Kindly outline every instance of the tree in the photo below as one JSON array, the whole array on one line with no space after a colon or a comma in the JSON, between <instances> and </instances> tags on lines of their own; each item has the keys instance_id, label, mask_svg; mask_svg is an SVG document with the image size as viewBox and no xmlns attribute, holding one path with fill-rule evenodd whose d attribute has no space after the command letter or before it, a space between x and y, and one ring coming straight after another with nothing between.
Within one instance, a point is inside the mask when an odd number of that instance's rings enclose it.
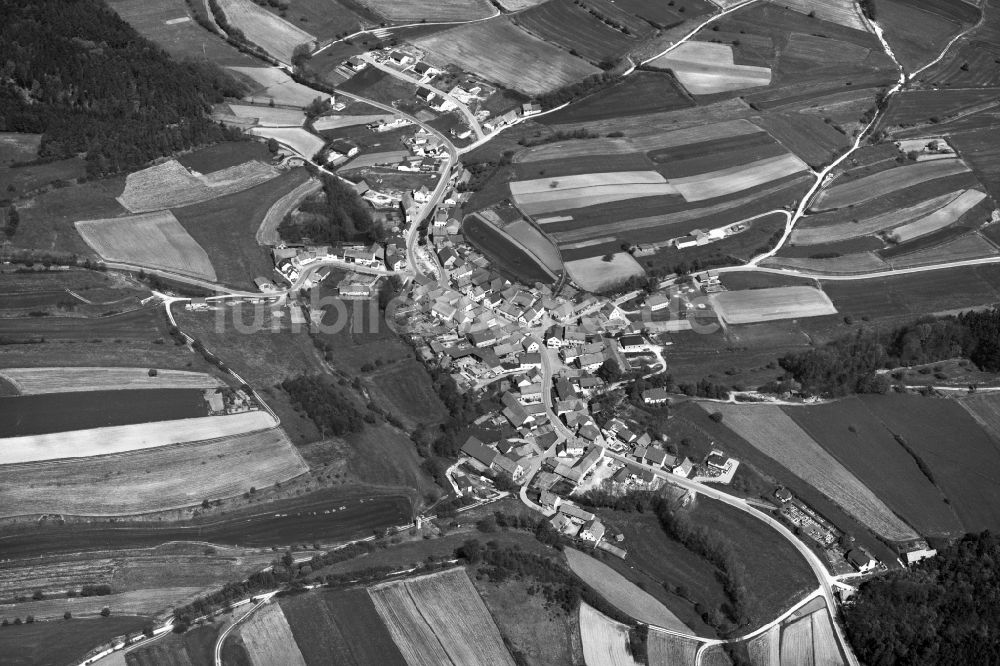
<instances>
[{"instance_id":1,"label":"tree","mask_svg":"<svg viewBox=\"0 0 1000 666\"><path fill-rule=\"evenodd\" d=\"M45 598L44 592L40 588L33 591L32 599L37 601L42 600Z\"/></svg>"},{"instance_id":2,"label":"tree","mask_svg":"<svg viewBox=\"0 0 1000 666\"><path fill-rule=\"evenodd\" d=\"M64 614L64 620L68 620L72 618L72 614L70 611L66 611Z\"/></svg>"},{"instance_id":3,"label":"tree","mask_svg":"<svg viewBox=\"0 0 1000 666\"><path fill-rule=\"evenodd\" d=\"M103 607L100 613L102 617L107 617L111 615L111 611L109 607Z\"/></svg>"},{"instance_id":4,"label":"tree","mask_svg":"<svg viewBox=\"0 0 1000 666\"><path fill-rule=\"evenodd\" d=\"M724 416L721 412L717 411L716 412L712 412L709 416L710 419L717 423L722 423Z\"/></svg>"}]
</instances>

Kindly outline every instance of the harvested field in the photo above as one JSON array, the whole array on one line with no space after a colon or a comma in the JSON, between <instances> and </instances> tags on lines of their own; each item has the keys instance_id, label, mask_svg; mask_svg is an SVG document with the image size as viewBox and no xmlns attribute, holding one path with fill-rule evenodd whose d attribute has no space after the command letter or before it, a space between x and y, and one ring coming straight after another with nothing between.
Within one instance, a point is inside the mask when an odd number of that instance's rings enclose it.
<instances>
[{"instance_id":1,"label":"harvested field","mask_svg":"<svg viewBox=\"0 0 1000 666\"><path fill-rule=\"evenodd\" d=\"M925 162L885 170L838 185L835 180L833 186L822 190L812 204L810 210L827 210L853 206L897 190L968 171L968 167L960 159L950 159Z\"/></svg>"},{"instance_id":2,"label":"harvested field","mask_svg":"<svg viewBox=\"0 0 1000 666\"><path fill-rule=\"evenodd\" d=\"M945 502L941 492L921 471L913 459L891 434L890 430L867 408L868 400L853 397L826 404L801 407L787 407L782 410L807 432L814 440L871 489L896 513L917 529L922 535L943 536L960 534L963 528L954 512ZM886 474L885 469L892 469L892 474Z\"/></svg>"},{"instance_id":3,"label":"harvested field","mask_svg":"<svg viewBox=\"0 0 1000 666\"><path fill-rule=\"evenodd\" d=\"M587 62L530 35L504 18L482 23L470 24L413 40L417 47L427 52L429 61L440 66L455 64L501 86L517 90L528 95L539 95L570 84L602 71ZM491 49L483 49L482 44L491 44ZM536 67L539 62L546 63L546 67Z\"/></svg>"},{"instance_id":4,"label":"harvested field","mask_svg":"<svg viewBox=\"0 0 1000 666\"><path fill-rule=\"evenodd\" d=\"M412 579L378 585L368 590L380 617L389 629L394 641L410 666L442 664L452 664L456 666L498 664L509 665L514 663L505 645L494 620L463 569L459 568Z\"/></svg>"},{"instance_id":5,"label":"harvested field","mask_svg":"<svg viewBox=\"0 0 1000 666\"><path fill-rule=\"evenodd\" d=\"M242 118L255 119L257 125L267 127L299 127L305 122L305 113L299 109L290 109L265 106L257 106L233 104L227 106L235 116Z\"/></svg>"},{"instance_id":6,"label":"harvested field","mask_svg":"<svg viewBox=\"0 0 1000 666\"><path fill-rule=\"evenodd\" d=\"M198 504L205 498L227 498L247 492L251 487L262 489L305 473L308 468L281 428L208 440L200 441L88 458L0 466L0 517L40 513L99 516L112 516L148 513Z\"/></svg>"},{"instance_id":7,"label":"harvested field","mask_svg":"<svg viewBox=\"0 0 1000 666\"><path fill-rule=\"evenodd\" d=\"M256 104L268 104L272 101L276 104L299 107L305 107L317 98L323 98L323 94L304 85L298 83L282 70L276 67L255 67L236 66L227 68L241 78L255 84L257 90L249 95L245 99Z\"/></svg>"},{"instance_id":8,"label":"harvested field","mask_svg":"<svg viewBox=\"0 0 1000 666\"><path fill-rule=\"evenodd\" d=\"M727 291L710 294L709 300L716 312L725 321L730 324L740 324L836 314L837 310L823 291L814 288L792 286L740 291Z\"/></svg>"},{"instance_id":9,"label":"harvested field","mask_svg":"<svg viewBox=\"0 0 1000 666\"><path fill-rule=\"evenodd\" d=\"M160 164L128 175L124 190L117 199L120 204L133 213L149 212L196 203L244 190L277 177L280 173L272 167L257 161L249 161L243 164L202 175L189 169L172 159Z\"/></svg>"},{"instance_id":10,"label":"harvested field","mask_svg":"<svg viewBox=\"0 0 1000 666\"><path fill-rule=\"evenodd\" d=\"M794 33L788 36L788 44L781 54L782 59L801 60L822 65L828 65L833 62L863 62L868 56L871 50L866 47L852 42L837 40L814 34Z\"/></svg>"},{"instance_id":11,"label":"harvested field","mask_svg":"<svg viewBox=\"0 0 1000 666\"><path fill-rule=\"evenodd\" d=\"M392 114L384 114L366 115L339 115L323 116L314 120L313 125L314 130L318 132L359 125L364 125L382 122L388 122L395 118Z\"/></svg>"},{"instance_id":12,"label":"harvested field","mask_svg":"<svg viewBox=\"0 0 1000 666\"><path fill-rule=\"evenodd\" d=\"M206 389L224 386L223 382L211 375L205 373L170 370L157 370L156 376L150 376L148 368L88 367L35 367L31 368L8 368L0 370L0 377L11 383L21 395L121 389Z\"/></svg>"},{"instance_id":13,"label":"harvested field","mask_svg":"<svg viewBox=\"0 0 1000 666\"><path fill-rule=\"evenodd\" d=\"M796 155L786 154L781 156L767 158L748 164L740 165L684 178L674 178L669 181L687 201L691 202L729 195L758 186L807 170L807 166Z\"/></svg>"},{"instance_id":14,"label":"harvested field","mask_svg":"<svg viewBox=\"0 0 1000 666\"><path fill-rule=\"evenodd\" d=\"M231 24L243 32L247 39L283 63L291 64L296 47L305 44L313 48L317 39L311 34L260 7L249 0L218 0L219 5Z\"/></svg>"},{"instance_id":15,"label":"harvested field","mask_svg":"<svg viewBox=\"0 0 1000 666\"><path fill-rule=\"evenodd\" d=\"M780 408L766 405L738 405L698 403L706 412L722 412L724 424L765 454L817 489L875 532L887 539L896 541L917 538L916 532L894 514L870 489L820 446Z\"/></svg>"},{"instance_id":16,"label":"harvested field","mask_svg":"<svg viewBox=\"0 0 1000 666\"><path fill-rule=\"evenodd\" d=\"M252 666L305 666L305 662L299 649L280 605L272 601L257 610L237 629L236 633L242 640Z\"/></svg>"},{"instance_id":17,"label":"harvested field","mask_svg":"<svg viewBox=\"0 0 1000 666\"><path fill-rule=\"evenodd\" d=\"M406 666L406 663L381 620L366 590L357 588L345 590L322 590L307 594L282 598L280 603L307 665L316 666L332 663L345 666Z\"/></svg>"},{"instance_id":18,"label":"harvested field","mask_svg":"<svg viewBox=\"0 0 1000 666\"><path fill-rule=\"evenodd\" d=\"M856 4L850 0L775 0L776 4L804 14L861 31L867 31L867 25L863 20Z\"/></svg>"},{"instance_id":19,"label":"harvested field","mask_svg":"<svg viewBox=\"0 0 1000 666\"><path fill-rule=\"evenodd\" d=\"M781 666L780 655L780 637L781 629L780 625L774 625L767 631L748 641L747 645L751 666Z\"/></svg>"},{"instance_id":20,"label":"harvested field","mask_svg":"<svg viewBox=\"0 0 1000 666\"><path fill-rule=\"evenodd\" d=\"M291 149L309 161L326 146L326 141L305 129L301 128L256 127L250 130L252 134L275 140Z\"/></svg>"},{"instance_id":21,"label":"harvested field","mask_svg":"<svg viewBox=\"0 0 1000 666\"><path fill-rule=\"evenodd\" d=\"M609 19L628 26L629 34L609 25L588 11L589 7L575 5L569 0L551 0L514 16L514 22L529 32L568 51L572 49L578 52L582 57L595 63L613 59L638 44L636 37L652 33L651 25L636 19L612 4Z\"/></svg>"},{"instance_id":22,"label":"harvested field","mask_svg":"<svg viewBox=\"0 0 1000 666\"><path fill-rule=\"evenodd\" d=\"M584 660L588 666L639 666L629 651L629 627L613 620L590 606L585 602L581 602L579 610L580 634L581 635ZM661 662L665 664L673 662Z\"/></svg>"},{"instance_id":23,"label":"harvested field","mask_svg":"<svg viewBox=\"0 0 1000 666\"><path fill-rule=\"evenodd\" d=\"M180 60L196 56L221 66L254 64L255 59L237 49L196 23L193 19L177 22L173 20L190 17L194 13L184 0L111 0L107 3L120 17L146 38L159 45L173 57Z\"/></svg>"},{"instance_id":24,"label":"harvested field","mask_svg":"<svg viewBox=\"0 0 1000 666\"><path fill-rule=\"evenodd\" d=\"M566 548L564 552L573 572L614 606L624 613L642 622L682 633L688 633L692 631L660 602L602 562L573 548Z\"/></svg>"},{"instance_id":25,"label":"harvested field","mask_svg":"<svg viewBox=\"0 0 1000 666\"><path fill-rule=\"evenodd\" d=\"M118 426L32 436L12 437L1 439L0 465L69 458L78 458L119 453L205 439L225 437L275 427L275 420L265 411L253 411L230 415L190 418L133 425Z\"/></svg>"},{"instance_id":26,"label":"harvested field","mask_svg":"<svg viewBox=\"0 0 1000 666\"><path fill-rule=\"evenodd\" d=\"M828 611L824 608L811 614L812 626L812 637L815 666L839 666L844 663L830 619Z\"/></svg>"},{"instance_id":27,"label":"harvested field","mask_svg":"<svg viewBox=\"0 0 1000 666\"><path fill-rule=\"evenodd\" d=\"M857 221L838 221L832 224L825 224L817 226L809 226L809 216L805 217L793 230L790 240L797 245L811 245L832 243L881 232L926 216L951 202L958 196L959 192L952 192L927 199L911 206L892 210L886 213Z\"/></svg>"},{"instance_id":28,"label":"harvested field","mask_svg":"<svg viewBox=\"0 0 1000 666\"><path fill-rule=\"evenodd\" d=\"M709 42L689 42L682 44L668 53L658 57L648 64L652 67L671 70L685 88L694 95L707 95L770 85L771 80L771 70L766 67L734 64L732 47L728 44L720 44Z\"/></svg>"},{"instance_id":29,"label":"harvested field","mask_svg":"<svg viewBox=\"0 0 1000 666\"><path fill-rule=\"evenodd\" d=\"M586 291L599 292L621 284L631 277L641 277L646 273L630 253L617 252L612 254L609 261L605 261L605 257L597 256L574 260L565 262L565 267L573 282Z\"/></svg>"},{"instance_id":30,"label":"harvested field","mask_svg":"<svg viewBox=\"0 0 1000 666\"><path fill-rule=\"evenodd\" d=\"M652 629L648 633L647 647L649 664L662 665L694 666L699 642Z\"/></svg>"},{"instance_id":31,"label":"harvested field","mask_svg":"<svg viewBox=\"0 0 1000 666\"><path fill-rule=\"evenodd\" d=\"M812 620L807 617L792 623L784 625L782 629L781 648L781 666L814 666L813 649Z\"/></svg>"},{"instance_id":32,"label":"harvested field","mask_svg":"<svg viewBox=\"0 0 1000 666\"><path fill-rule=\"evenodd\" d=\"M162 270L212 281L216 279L215 270L206 252L187 232L169 210L110 219L86 220L76 222L77 229L84 241L106 261Z\"/></svg>"},{"instance_id":33,"label":"harvested field","mask_svg":"<svg viewBox=\"0 0 1000 666\"><path fill-rule=\"evenodd\" d=\"M400 23L437 22L459 22L472 21L488 17L496 13L488 0L357 0L363 5L392 22Z\"/></svg>"},{"instance_id":34,"label":"harvested field","mask_svg":"<svg viewBox=\"0 0 1000 666\"><path fill-rule=\"evenodd\" d=\"M784 267L831 275L867 273L888 270L891 266L872 252L864 252L829 258L816 258L776 256L762 261L760 266L780 268Z\"/></svg>"},{"instance_id":35,"label":"harvested field","mask_svg":"<svg viewBox=\"0 0 1000 666\"><path fill-rule=\"evenodd\" d=\"M888 235L891 240L898 243L903 243L939 230L957 222L964 214L986 198L986 194L977 190L971 189L964 191L946 205L926 216L893 229Z\"/></svg>"}]
</instances>

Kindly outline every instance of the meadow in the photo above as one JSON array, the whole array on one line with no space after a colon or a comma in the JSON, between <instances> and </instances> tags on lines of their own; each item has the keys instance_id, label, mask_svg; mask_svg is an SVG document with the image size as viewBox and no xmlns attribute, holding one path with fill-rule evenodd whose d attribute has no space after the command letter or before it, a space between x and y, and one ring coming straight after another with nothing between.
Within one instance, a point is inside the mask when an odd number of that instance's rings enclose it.
<instances>
[{"instance_id":1,"label":"meadow","mask_svg":"<svg viewBox=\"0 0 1000 666\"><path fill-rule=\"evenodd\" d=\"M305 107L317 98L321 96L319 92L295 81L282 69L275 67L249 66L229 66L228 70L237 74L240 79L252 84L253 88L252 92L243 99L252 103L268 105L272 102L277 105L283 105L297 107Z\"/></svg>"},{"instance_id":2,"label":"meadow","mask_svg":"<svg viewBox=\"0 0 1000 666\"><path fill-rule=\"evenodd\" d=\"M542 263L500 230L476 215L470 215L464 220L462 229L466 239L486 255L498 270L528 284L539 282L552 282L552 276Z\"/></svg>"},{"instance_id":3,"label":"meadow","mask_svg":"<svg viewBox=\"0 0 1000 666\"><path fill-rule=\"evenodd\" d=\"M486 18L496 13L488 0L357 0L361 4L391 22L398 23L445 22L465 22Z\"/></svg>"},{"instance_id":4,"label":"meadow","mask_svg":"<svg viewBox=\"0 0 1000 666\"><path fill-rule=\"evenodd\" d=\"M45 513L76 515L124 515L148 513L198 504L206 498L225 498L248 492L251 487L261 489L289 480L307 471L308 467L280 428L265 431L94 457L0 466L0 496L3 516Z\"/></svg>"},{"instance_id":5,"label":"meadow","mask_svg":"<svg viewBox=\"0 0 1000 666\"><path fill-rule=\"evenodd\" d=\"M193 172L176 160L172 159L157 165L127 175L124 189L117 199L125 208L134 213L148 212L193 204L247 189L277 177L279 173L276 169L255 160L209 173L204 175Z\"/></svg>"},{"instance_id":6,"label":"meadow","mask_svg":"<svg viewBox=\"0 0 1000 666\"><path fill-rule=\"evenodd\" d=\"M972 5L965 3L942 3L926 0L914 2L902 2L898 0L879 0L878 19L884 30L888 41L900 62L911 72L933 60L953 36L961 30L964 23L972 24L978 20L978 12Z\"/></svg>"},{"instance_id":7,"label":"meadow","mask_svg":"<svg viewBox=\"0 0 1000 666\"><path fill-rule=\"evenodd\" d=\"M109 367L37 367L33 368L12 368L0 369L0 377L10 382L21 395L128 389L206 389L225 386L219 379L206 373L171 370L156 370L153 375L148 368Z\"/></svg>"},{"instance_id":8,"label":"meadow","mask_svg":"<svg viewBox=\"0 0 1000 666\"><path fill-rule=\"evenodd\" d=\"M579 608L580 632L585 663L606 666L639 666L640 662L635 660L629 651L629 627L608 617L582 601Z\"/></svg>"},{"instance_id":9,"label":"meadow","mask_svg":"<svg viewBox=\"0 0 1000 666\"><path fill-rule=\"evenodd\" d=\"M39 664L59 664L80 662L97 645L124 634L141 631L151 619L145 617L113 615L105 618L50 622L39 622L6 627L0 632L0 654L5 655L5 664L12 666L35 666Z\"/></svg>"},{"instance_id":10,"label":"meadow","mask_svg":"<svg viewBox=\"0 0 1000 666\"><path fill-rule=\"evenodd\" d=\"M567 123L611 119L688 108L694 106L694 102L685 95L673 76L665 72L636 71L632 75L617 83L575 102L564 109L548 115L543 119L547 123Z\"/></svg>"},{"instance_id":11,"label":"meadow","mask_svg":"<svg viewBox=\"0 0 1000 666\"><path fill-rule=\"evenodd\" d=\"M258 126L251 130L251 134L269 139L275 139L278 143L289 147L296 153L308 160L312 160L323 148L327 144L324 139L300 127L272 127Z\"/></svg>"},{"instance_id":12,"label":"meadow","mask_svg":"<svg viewBox=\"0 0 1000 666\"><path fill-rule=\"evenodd\" d=\"M696 655L700 644L696 641L679 637L652 629L648 632L647 645L647 653L648 663L655 664L667 664L690 665L696 663Z\"/></svg>"},{"instance_id":13,"label":"meadow","mask_svg":"<svg viewBox=\"0 0 1000 666\"><path fill-rule=\"evenodd\" d=\"M504 87L530 95L538 95L577 82L602 70L525 32L505 18L486 22L466 25L412 40L414 45L428 53L428 60L440 66L455 64ZM481 44L490 44L488 51L481 48ZM544 63L545 67L538 67L537 63Z\"/></svg>"},{"instance_id":14,"label":"meadow","mask_svg":"<svg viewBox=\"0 0 1000 666\"><path fill-rule=\"evenodd\" d=\"M710 294L709 300L717 314L729 324L740 324L836 314L837 310L825 293L812 287L790 286L742 291L726 291Z\"/></svg>"},{"instance_id":15,"label":"meadow","mask_svg":"<svg viewBox=\"0 0 1000 666\"><path fill-rule=\"evenodd\" d=\"M248 41L262 48L269 54L283 63L291 63L296 48L302 45L314 46L316 41L315 36L254 4L251 0L218 0L219 5L229 22L236 28L242 31Z\"/></svg>"},{"instance_id":16,"label":"meadow","mask_svg":"<svg viewBox=\"0 0 1000 666\"><path fill-rule=\"evenodd\" d=\"M893 513L891 509L853 474L820 446L786 414L777 407L762 405L739 405L698 403L707 412L718 412L722 414L722 423L742 437L763 453L784 466L838 504L876 533L889 540L898 541L916 538L916 532Z\"/></svg>"},{"instance_id":17,"label":"meadow","mask_svg":"<svg viewBox=\"0 0 1000 666\"><path fill-rule=\"evenodd\" d=\"M568 51L574 51L584 58L596 64L606 61L612 61L638 43L637 38L653 32L650 25L636 19L612 4L609 19L623 26L628 32L611 26L588 11L586 7L576 5L570 0L551 0L514 16L515 23L537 36Z\"/></svg>"}]
</instances>

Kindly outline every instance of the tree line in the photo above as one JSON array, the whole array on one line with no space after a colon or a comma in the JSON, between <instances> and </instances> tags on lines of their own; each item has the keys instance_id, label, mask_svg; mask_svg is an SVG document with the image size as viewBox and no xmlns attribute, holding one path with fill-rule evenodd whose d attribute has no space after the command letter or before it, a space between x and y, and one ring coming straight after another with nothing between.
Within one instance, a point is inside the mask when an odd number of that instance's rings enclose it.
<instances>
[{"instance_id":1,"label":"tree line","mask_svg":"<svg viewBox=\"0 0 1000 666\"><path fill-rule=\"evenodd\" d=\"M212 104L220 102L227 96L239 97L245 93L243 86L210 62L174 62L163 50L146 40L100 0L5 0L0 28L0 130L43 134L39 154L41 159L59 159L85 154L89 175L99 175L134 169L157 157L207 143L239 137L239 133L213 122L208 116Z\"/></svg>"}]
</instances>

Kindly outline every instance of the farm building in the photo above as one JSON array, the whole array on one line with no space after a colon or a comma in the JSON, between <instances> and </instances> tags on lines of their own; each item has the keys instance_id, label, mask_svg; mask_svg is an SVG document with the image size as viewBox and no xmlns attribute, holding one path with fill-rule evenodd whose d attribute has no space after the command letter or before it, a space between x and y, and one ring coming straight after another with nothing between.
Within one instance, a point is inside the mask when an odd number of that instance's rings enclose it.
<instances>
[{"instance_id":1,"label":"farm building","mask_svg":"<svg viewBox=\"0 0 1000 666\"><path fill-rule=\"evenodd\" d=\"M462 447L461 452L488 469L493 468L498 455L497 451L487 446L474 436L470 436Z\"/></svg>"},{"instance_id":2,"label":"farm building","mask_svg":"<svg viewBox=\"0 0 1000 666\"><path fill-rule=\"evenodd\" d=\"M642 397L645 404L650 405L660 405L666 403L668 400L668 394L665 388L656 388L654 389L647 389L642 392Z\"/></svg>"},{"instance_id":3,"label":"farm building","mask_svg":"<svg viewBox=\"0 0 1000 666\"><path fill-rule=\"evenodd\" d=\"M619 347L625 352L638 352L643 350L646 344L644 338L638 334L630 334L626 335L622 335L618 340Z\"/></svg>"},{"instance_id":4,"label":"farm building","mask_svg":"<svg viewBox=\"0 0 1000 666\"><path fill-rule=\"evenodd\" d=\"M597 543L603 539L605 532L605 526L596 518L587 522L582 526L578 535L581 539Z\"/></svg>"},{"instance_id":5,"label":"farm building","mask_svg":"<svg viewBox=\"0 0 1000 666\"><path fill-rule=\"evenodd\" d=\"M338 284L338 292L341 297L355 299L369 299L377 293L377 287L380 277L355 273L348 273Z\"/></svg>"},{"instance_id":6,"label":"farm building","mask_svg":"<svg viewBox=\"0 0 1000 666\"><path fill-rule=\"evenodd\" d=\"M867 552L860 548L856 548L846 553L846 557L849 563L856 568L859 572L864 573L871 571L877 566L877 561Z\"/></svg>"}]
</instances>

